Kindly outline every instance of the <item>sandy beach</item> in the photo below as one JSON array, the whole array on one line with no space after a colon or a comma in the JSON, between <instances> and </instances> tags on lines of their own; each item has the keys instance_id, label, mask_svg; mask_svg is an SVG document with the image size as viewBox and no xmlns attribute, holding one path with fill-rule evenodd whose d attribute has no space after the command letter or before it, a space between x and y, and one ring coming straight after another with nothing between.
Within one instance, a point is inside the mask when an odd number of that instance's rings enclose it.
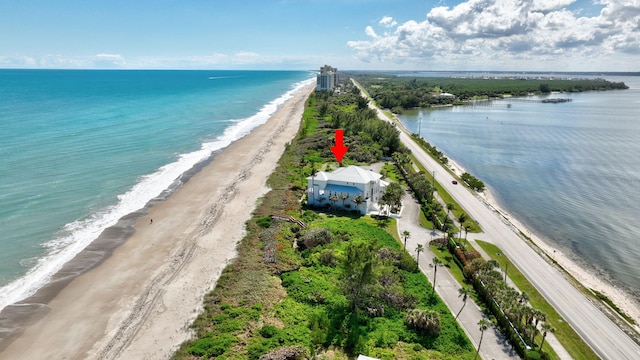
<instances>
[{"instance_id":1,"label":"sandy beach","mask_svg":"<svg viewBox=\"0 0 640 360\"><path fill-rule=\"evenodd\" d=\"M107 230L91 245L57 274L54 281L30 298L8 308L0 322L0 329L9 334L0 340L0 359L165 359L170 357L178 346L191 335L188 328L201 309L203 295L213 288L222 270L235 255L236 244L244 235L244 223L249 219L258 199L268 191L266 180L275 167L286 145L296 134L307 97L314 86L310 84L280 107L268 121L228 147L165 200L151 203L145 208L124 218L115 226ZM89 262L94 267L77 277L77 269Z\"/></svg>"}]
</instances>

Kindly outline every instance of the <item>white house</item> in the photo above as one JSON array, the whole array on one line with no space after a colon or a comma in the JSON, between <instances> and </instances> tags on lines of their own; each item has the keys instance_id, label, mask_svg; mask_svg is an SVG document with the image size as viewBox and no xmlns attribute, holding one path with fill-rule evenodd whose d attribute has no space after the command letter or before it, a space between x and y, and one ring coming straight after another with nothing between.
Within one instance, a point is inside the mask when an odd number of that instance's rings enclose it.
<instances>
[{"instance_id":1,"label":"white house","mask_svg":"<svg viewBox=\"0 0 640 360\"><path fill-rule=\"evenodd\" d=\"M347 210L351 209L358 210L361 214L365 214L371 211L378 211L378 202L385 190L388 183L382 180L382 175L372 171L363 169L357 166L340 167L331 173L320 171L314 176L307 177L308 183L307 196L309 205L322 206L326 206L331 205L335 207ZM358 204L354 201L359 194L364 202ZM337 196L337 200L331 201L330 199L333 195Z\"/></svg>"}]
</instances>

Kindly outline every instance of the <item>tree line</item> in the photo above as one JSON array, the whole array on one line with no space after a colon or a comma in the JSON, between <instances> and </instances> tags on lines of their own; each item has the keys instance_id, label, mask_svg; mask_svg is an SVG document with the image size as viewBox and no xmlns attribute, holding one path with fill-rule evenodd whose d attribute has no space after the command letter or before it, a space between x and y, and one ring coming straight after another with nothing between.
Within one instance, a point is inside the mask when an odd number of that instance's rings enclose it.
<instances>
[{"instance_id":1,"label":"tree line","mask_svg":"<svg viewBox=\"0 0 640 360\"><path fill-rule=\"evenodd\" d=\"M549 79L463 78L437 78L384 75L378 74L374 75L358 73L353 76L358 82L362 84L380 107L391 109L398 114L404 109L460 104L465 101L478 98L500 98L506 95L513 96L526 96L532 94L543 94L553 92L572 92L599 91L619 89L628 89L627 85L622 82L614 82L603 79Z\"/></svg>"}]
</instances>

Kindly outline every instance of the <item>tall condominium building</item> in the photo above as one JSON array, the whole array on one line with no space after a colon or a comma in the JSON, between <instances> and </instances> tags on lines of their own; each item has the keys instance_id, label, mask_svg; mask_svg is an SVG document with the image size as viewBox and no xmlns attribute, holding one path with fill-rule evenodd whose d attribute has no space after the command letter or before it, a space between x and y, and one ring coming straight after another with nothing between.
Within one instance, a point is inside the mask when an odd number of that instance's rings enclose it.
<instances>
[{"instance_id":1,"label":"tall condominium building","mask_svg":"<svg viewBox=\"0 0 640 360\"><path fill-rule=\"evenodd\" d=\"M333 67L326 65L321 68L317 76L317 91L328 91L332 90L338 83L338 69Z\"/></svg>"}]
</instances>

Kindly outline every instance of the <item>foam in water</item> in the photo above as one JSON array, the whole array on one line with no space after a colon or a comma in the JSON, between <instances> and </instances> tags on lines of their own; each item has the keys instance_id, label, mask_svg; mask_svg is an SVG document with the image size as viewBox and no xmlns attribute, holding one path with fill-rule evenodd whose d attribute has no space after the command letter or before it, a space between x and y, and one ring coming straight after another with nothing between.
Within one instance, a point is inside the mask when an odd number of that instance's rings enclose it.
<instances>
[{"instance_id":1,"label":"foam in water","mask_svg":"<svg viewBox=\"0 0 640 360\"><path fill-rule=\"evenodd\" d=\"M263 106L259 112L248 118L240 120L234 125L227 128L222 135L210 142L203 143L200 150L181 155L176 162L165 165L153 173L142 177L140 181L125 193L118 196L118 203L94 214L88 219L67 224L59 236L43 245L48 249L47 255L37 260L35 266L24 276L13 281L0 289L0 311L6 306L31 296L49 280L64 264L72 259L100 235L107 228L116 224L120 218L142 208L150 201L169 189L170 191L181 184L180 177L197 164L207 159L216 151L224 148L246 135L258 126L264 124L273 113L285 102L304 87L316 80L312 78L295 84L292 89L273 101Z\"/></svg>"}]
</instances>

